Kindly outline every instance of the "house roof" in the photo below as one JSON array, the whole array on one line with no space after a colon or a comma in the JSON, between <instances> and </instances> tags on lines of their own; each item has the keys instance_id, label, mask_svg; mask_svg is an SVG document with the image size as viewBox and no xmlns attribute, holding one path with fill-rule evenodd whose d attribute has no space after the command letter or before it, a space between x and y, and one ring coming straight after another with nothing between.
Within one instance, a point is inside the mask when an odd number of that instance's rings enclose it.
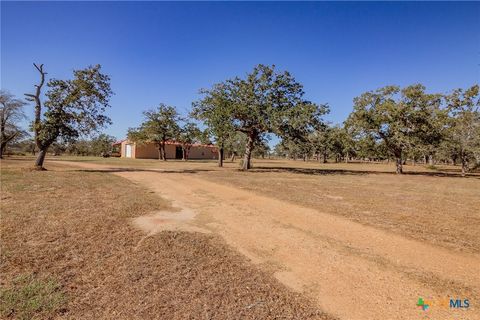
<instances>
[{"instance_id":1,"label":"house roof","mask_svg":"<svg viewBox=\"0 0 480 320\"><path fill-rule=\"evenodd\" d=\"M114 146L115 145L119 145L123 142L127 140L126 139L120 140L119 140L111 144Z\"/></svg>"}]
</instances>

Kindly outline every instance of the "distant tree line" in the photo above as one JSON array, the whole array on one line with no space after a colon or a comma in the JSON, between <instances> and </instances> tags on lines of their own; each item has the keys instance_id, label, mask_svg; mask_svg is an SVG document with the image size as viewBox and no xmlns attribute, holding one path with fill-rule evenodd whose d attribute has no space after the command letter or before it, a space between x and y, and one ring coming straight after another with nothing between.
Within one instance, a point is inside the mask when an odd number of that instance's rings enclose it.
<instances>
[{"instance_id":1,"label":"distant tree line","mask_svg":"<svg viewBox=\"0 0 480 320\"><path fill-rule=\"evenodd\" d=\"M417 84L406 87L388 86L361 94L353 100L353 110L344 123L333 126L322 118L331 111L327 104L318 104L305 99L302 85L287 71L278 71L274 66L258 65L244 77L235 77L200 90L201 98L193 103L188 116L181 116L175 107L164 104L144 112L144 121L137 127L128 129L128 139L139 144L153 143L157 146L159 159L166 160L165 146L168 141L175 141L182 146L184 160L188 160L190 148L196 143L216 144L219 155L218 165L222 167L224 159L242 156L241 165L243 170L251 169L251 157L264 157L272 154L268 144L269 136L274 135L281 139L272 152L277 156L295 159L326 161L394 160L397 174L403 173L403 166L408 160L413 164L421 162L432 165L441 162L461 165L463 175L480 166L480 97L478 84L466 89L457 89L445 94L427 92L423 85ZM105 114L112 93L109 77L101 72L101 67L97 65L74 71L73 78L65 80L51 79L47 82L43 65L34 65L40 77L33 93L26 94L27 100L34 102L34 119L30 128L33 138L18 124L26 118L23 109L25 102L2 90L0 98L0 158L8 144L18 146L37 154L35 166L41 170L47 151L81 155L106 155L112 152L112 137L97 132L112 122ZM43 103L41 93L45 83L48 88ZM95 138L85 139L93 134Z\"/></svg>"},{"instance_id":2,"label":"distant tree line","mask_svg":"<svg viewBox=\"0 0 480 320\"><path fill-rule=\"evenodd\" d=\"M101 134L87 138L83 138L68 142L62 141L57 141L51 144L49 151L54 156L62 155L83 156L95 156L108 157L119 154L113 145L116 141L115 137L103 133ZM28 134L26 138L10 143L8 152L9 154L24 155L38 155L39 150L35 143L35 141Z\"/></svg>"},{"instance_id":3,"label":"distant tree line","mask_svg":"<svg viewBox=\"0 0 480 320\"><path fill-rule=\"evenodd\" d=\"M403 172L403 164L410 160L413 165L419 162L432 165L439 163L461 164L463 174L478 167L480 163L480 103L479 86L475 85L465 90L457 89L448 94L437 94L427 93L424 86L418 84L402 88L389 86L365 93L354 99L354 109L345 122L340 126L323 125L307 136L303 143L295 140L284 139L275 149L277 155L293 158L316 159L323 162L333 158L336 162L356 159L367 160L395 160L397 174Z\"/></svg>"}]
</instances>

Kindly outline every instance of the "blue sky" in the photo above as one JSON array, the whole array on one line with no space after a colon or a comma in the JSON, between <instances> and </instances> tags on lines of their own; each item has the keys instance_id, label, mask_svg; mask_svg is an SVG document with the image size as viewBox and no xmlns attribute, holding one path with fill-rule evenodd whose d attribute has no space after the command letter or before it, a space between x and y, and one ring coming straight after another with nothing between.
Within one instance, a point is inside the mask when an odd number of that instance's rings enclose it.
<instances>
[{"instance_id":1,"label":"blue sky","mask_svg":"<svg viewBox=\"0 0 480 320\"><path fill-rule=\"evenodd\" d=\"M198 89L237 75L243 76L257 64L275 64L280 69L290 71L304 86L307 98L318 103L329 103L332 112L326 119L335 123L343 121L352 109L352 99L363 92L390 84L406 85L421 82L431 91L444 92L459 87L466 87L479 82L480 46L480 3L475 2L229 2L1 2L1 87L19 96L31 91L39 78L31 63L44 63L50 77L63 78L70 77L72 70L99 63L110 76L115 96L111 99L112 109L108 112L114 123L104 131L119 138L124 137L127 129L138 125L142 119L141 112L163 102L176 107L185 114L193 101L199 98ZM30 117L33 111L30 106L27 110Z\"/></svg>"}]
</instances>

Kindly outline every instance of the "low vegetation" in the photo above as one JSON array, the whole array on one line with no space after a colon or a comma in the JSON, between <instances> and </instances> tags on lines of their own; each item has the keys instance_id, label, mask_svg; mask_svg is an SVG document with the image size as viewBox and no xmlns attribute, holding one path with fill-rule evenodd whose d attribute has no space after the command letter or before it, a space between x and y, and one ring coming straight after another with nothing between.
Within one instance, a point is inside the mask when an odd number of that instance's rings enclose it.
<instances>
[{"instance_id":1,"label":"low vegetation","mask_svg":"<svg viewBox=\"0 0 480 320\"><path fill-rule=\"evenodd\" d=\"M5 318L14 317L18 319L24 319L41 318L45 319L52 318L56 315L65 311L66 297L59 282L55 278L39 279L34 274L29 274L16 277L9 288L0 288L0 315Z\"/></svg>"}]
</instances>

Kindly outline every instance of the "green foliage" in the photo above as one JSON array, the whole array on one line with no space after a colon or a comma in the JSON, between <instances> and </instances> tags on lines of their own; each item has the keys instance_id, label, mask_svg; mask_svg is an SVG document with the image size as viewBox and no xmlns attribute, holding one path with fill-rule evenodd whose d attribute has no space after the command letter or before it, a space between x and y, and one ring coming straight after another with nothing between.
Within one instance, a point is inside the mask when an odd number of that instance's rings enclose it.
<instances>
[{"instance_id":1,"label":"green foliage","mask_svg":"<svg viewBox=\"0 0 480 320\"><path fill-rule=\"evenodd\" d=\"M441 96L425 93L425 87L421 85L413 85L402 89L396 86L387 86L374 91L367 92L354 99L354 110L346 121L347 128L362 135L370 135L376 140L382 140L390 154L396 158L398 174L402 172L402 163L404 155L416 145L424 144L432 147L441 140L442 116L440 108Z\"/></svg>"},{"instance_id":2,"label":"green foliage","mask_svg":"<svg viewBox=\"0 0 480 320\"><path fill-rule=\"evenodd\" d=\"M200 137L201 139L202 132L195 123L190 122L186 122L183 126L179 128L179 132L176 140L182 144L189 145L200 142Z\"/></svg>"},{"instance_id":3,"label":"green foliage","mask_svg":"<svg viewBox=\"0 0 480 320\"><path fill-rule=\"evenodd\" d=\"M173 140L179 135L180 129L178 123L180 119L175 107L166 105L162 103L157 108L143 112L145 120L138 128L130 128L128 132L128 139L134 142L143 143L151 142L159 144L168 140Z\"/></svg>"},{"instance_id":4,"label":"green foliage","mask_svg":"<svg viewBox=\"0 0 480 320\"><path fill-rule=\"evenodd\" d=\"M249 169L251 155L257 141L261 140L268 133L273 133L281 137L292 139L304 139L321 121L321 116L329 111L327 106L320 106L303 99L304 92L301 84L294 79L289 72L277 72L274 66L258 65L243 79L236 77L216 85L211 90L201 90L205 97L194 105L194 113L198 118L206 121L207 125L211 126L214 133L222 141L225 134L233 130L244 133L247 137L243 169Z\"/></svg>"},{"instance_id":5,"label":"green foliage","mask_svg":"<svg viewBox=\"0 0 480 320\"><path fill-rule=\"evenodd\" d=\"M40 81L35 90L35 94L25 94L28 100L35 102L35 115L32 127L35 137L35 143L39 150L35 165L37 169L43 169L43 164L48 148L59 139L65 142L74 141L80 137L96 132L112 122L104 113L109 106L109 100L113 93L110 86L110 79L108 75L102 74L100 65L92 66L82 70L75 70L73 79L68 80L52 79L46 84L49 88L46 94L47 99L43 106L41 100L41 91L44 84L46 74L42 65L33 64L40 74Z\"/></svg>"},{"instance_id":6,"label":"green foliage","mask_svg":"<svg viewBox=\"0 0 480 320\"><path fill-rule=\"evenodd\" d=\"M143 143L155 143L159 149L159 159L166 160L165 149L165 141L178 139L181 131L178 123L181 119L175 107L166 105L161 103L157 108L143 112L145 120L138 128L129 128L127 136L130 141L142 144Z\"/></svg>"},{"instance_id":7,"label":"green foliage","mask_svg":"<svg viewBox=\"0 0 480 320\"><path fill-rule=\"evenodd\" d=\"M113 148L112 144L116 141L116 138L110 135L105 134L101 134L97 136L92 138L90 142L91 144L91 151L92 155L97 156L103 156L110 155L112 152Z\"/></svg>"},{"instance_id":8,"label":"green foliage","mask_svg":"<svg viewBox=\"0 0 480 320\"><path fill-rule=\"evenodd\" d=\"M54 317L65 308L67 299L61 289L61 285L53 278L39 279L31 275L22 275L13 280L13 285L9 288L4 288L0 289L0 314L4 317L14 317L18 319L25 319L40 318L45 319Z\"/></svg>"},{"instance_id":9,"label":"green foliage","mask_svg":"<svg viewBox=\"0 0 480 320\"><path fill-rule=\"evenodd\" d=\"M234 131L233 134L229 135L228 139L225 142L224 148L226 153L227 154L231 156L233 155L237 156L245 153L245 148L247 140L247 136L242 132Z\"/></svg>"},{"instance_id":10,"label":"green foliage","mask_svg":"<svg viewBox=\"0 0 480 320\"><path fill-rule=\"evenodd\" d=\"M179 128L179 131L177 136L176 141L180 143L182 147L183 153L182 159L187 161L188 157L189 151L191 147L194 143L198 143L202 137L202 131L198 128L196 124L191 122L186 122L183 126Z\"/></svg>"},{"instance_id":11,"label":"green foliage","mask_svg":"<svg viewBox=\"0 0 480 320\"><path fill-rule=\"evenodd\" d=\"M111 123L111 121L104 113L109 106L109 99L113 93L110 87L110 77L101 73L101 65L95 65L82 70L75 70L73 79L69 80L51 79L46 86L50 87L46 93L47 100L44 104L45 110L42 121L34 125L37 133L37 138L42 146L49 146L59 138L65 141L71 141L76 139L82 135L86 135L96 131Z\"/></svg>"},{"instance_id":12,"label":"green foliage","mask_svg":"<svg viewBox=\"0 0 480 320\"><path fill-rule=\"evenodd\" d=\"M453 152L459 157L462 164L462 169L463 173L469 170L469 162L476 162L471 166L477 166L480 161L480 99L479 86L475 85L466 90L458 89L453 91L450 95L446 96L447 105L447 109L449 113L446 144L449 145Z\"/></svg>"},{"instance_id":13,"label":"green foliage","mask_svg":"<svg viewBox=\"0 0 480 320\"><path fill-rule=\"evenodd\" d=\"M192 104L193 108L192 109L191 116L198 120L203 121L207 126L206 134L213 137L218 148L223 148L229 139L236 133L230 117L229 102L225 85L221 84L217 84L210 90L203 89L199 92L204 95L204 98Z\"/></svg>"}]
</instances>

